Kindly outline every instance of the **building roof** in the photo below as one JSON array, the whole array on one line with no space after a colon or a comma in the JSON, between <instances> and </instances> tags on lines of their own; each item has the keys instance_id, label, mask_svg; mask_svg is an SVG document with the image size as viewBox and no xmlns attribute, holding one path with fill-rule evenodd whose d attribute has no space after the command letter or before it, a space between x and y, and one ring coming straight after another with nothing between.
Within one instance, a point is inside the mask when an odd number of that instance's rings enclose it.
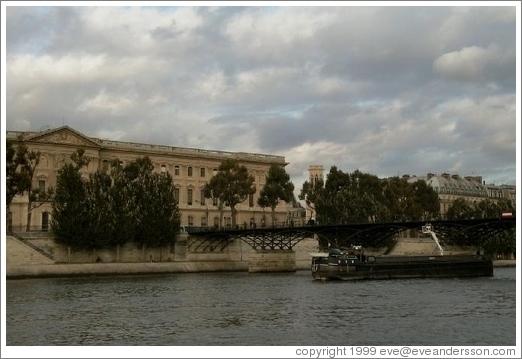
<instances>
[{"instance_id":1,"label":"building roof","mask_svg":"<svg viewBox=\"0 0 522 359\"><path fill-rule=\"evenodd\" d=\"M131 151L154 154L160 154L172 156L197 157L213 158L220 160L227 158L233 159L241 161L271 163L276 163L284 165L288 164L283 156L256 153L240 152L233 152L182 147L150 144L100 139L86 136L68 126L62 126L57 128L44 130L39 132L21 131L7 131L6 138L22 141L28 141L49 142L59 144L79 145L96 147L103 149L121 151ZM77 140L73 143L60 140L57 136L65 133L74 136Z\"/></svg>"},{"instance_id":2,"label":"building roof","mask_svg":"<svg viewBox=\"0 0 522 359\"><path fill-rule=\"evenodd\" d=\"M475 196L483 196L487 195L488 188L482 181L482 177L473 176L461 177L457 175L449 175L447 172L439 176L434 174L429 173L427 176L415 177L411 177L407 180L410 184L418 180L424 180L425 182L439 193L451 193Z\"/></svg>"}]
</instances>

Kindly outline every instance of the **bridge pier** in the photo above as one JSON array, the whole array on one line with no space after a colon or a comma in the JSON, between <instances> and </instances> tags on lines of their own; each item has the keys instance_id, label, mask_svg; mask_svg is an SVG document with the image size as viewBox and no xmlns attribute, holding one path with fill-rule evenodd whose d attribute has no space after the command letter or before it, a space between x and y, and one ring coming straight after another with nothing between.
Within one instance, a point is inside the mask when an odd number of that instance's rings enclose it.
<instances>
[{"instance_id":1,"label":"bridge pier","mask_svg":"<svg viewBox=\"0 0 522 359\"><path fill-rule=\"evenodd\" d=\"M255 250L250 253L249 262L249 273L286 272L296 272L296 254L293 250L283 249L277 249L271 250Z\"/></svg>"},{"instance_id":2,"label":"bridge pier","mask_svg":"<svg viewBox=\"0 0 522 359\"><path fill-rule=\"evenodd\" d=\"M176 240L174 247L174 260L177 261L182 261L187 259L188 245L188 233L185 232L181 232L181 233L177 235Z\"/></svg>"}]
</instances>

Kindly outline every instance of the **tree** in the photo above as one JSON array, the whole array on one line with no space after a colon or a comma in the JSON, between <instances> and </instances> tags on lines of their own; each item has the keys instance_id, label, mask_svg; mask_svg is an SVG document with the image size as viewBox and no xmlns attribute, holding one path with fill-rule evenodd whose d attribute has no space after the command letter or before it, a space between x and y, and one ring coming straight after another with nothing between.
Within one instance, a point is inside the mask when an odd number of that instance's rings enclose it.
<instances>
[{"instance_id":1,"label":"tree","mask_svg":"<svg viewBox=\"0 0 522 359\"><path fill-rule=\"evenodd\" d=\"M311 218L316 214L316 204L322 196L322 192L324 191L324 181L319 180L314 184L307 181L304 182L299 195L298 198L305 201L307 207L311 209Z\"/></svg>"},{"instance_id":2,"label":"tree","mask_svg":"<svg viewBox=\"0 0 522 359\"><path fill-rule=\"evenodd\" d=\"M247 168L239 163L237 160L227 159L220 164L218 171L206 185L204 192L206 198L217 198L220 206L220 225L221 227L222 205L231 207L232 221L232 226L236 227L236 205L247 199L249 195L253 195L256 190L254 183L254 177L248 173Z\"/></svg>"},{"instance_id":3,"label":"tree","mask_svg":"<svg viewBox=\"0 0 522 359\"><path fill-rule=\"evenodd\" d=\"M168 174L153 173L153 165L148 157L136 159L123 168L118 160L113 161L110 174L101 169L89 176L88 181L82 178L80 171L88 162L83 155L83 150L78 150L71 158L73 163L66 164L58 172L56 196L53 202L53 220L52 225L57 241L74 249L96 249L117 247L132 239L144 248L148 246L162 246L173 242L180 226L180 214L174 191L172 177Z\"/></svg>"},{"instance_id":4,"label":"tree","mask_svg":"<svg viewBox=\"0 0 522 359\"><path fill-rule=\"evenodd\" d=\"M135 222L136 220L134 239L136 243L142 246L142 251L147 246L154 247L161 246L172 243L175 239L180 227L180 215L177 201L175 197L175 189L170 174L166 173L154 173L152 162L148 157L143 157L131 162L126 169L127 174L132 181L132 197L136 203L135 212Z\"/></svg>"},{"instance_id":5,"label":"tree","mask_svg":"<svg viewBox=\"0 0 522 359\"><path fill-rule=\"evenodd\" d=\"M276 164L272 164L268 173L265 184L260 192L260 196L257 203L262 207L270 207L272 212L272 224L275 225L275 208L282 200L288 203L293 200L294 196L293 197L294 186L284 168Z\"/></svg>"},{"instance_id":6,"label":"tree","mask_svg":"<svg viewBox=\"0 0 522 359\"><path fill-rule=\"evenodd\" d=\"M112 217L120 211L114 212L115 208L111 204L111 194L112 180L109 174L99 170L89 176L89 180L85 184L86 201L89 210L86 214L87 220L91 225L85 229L83 234L90 248L94 250L103 248L109 246L114 232L112 224L113 224Z\"/></svg>"},{"instance_id":7,"label":"tree","mask_svg":"<svg viewBox=\"0 0 522 359\"><path fill-rule=\"evenodd\" d=\"M440 219L440 202L438 196L436 192L432 187L427 185L425 181L417 181L409 185L411 185L413 189L414 217L411 220L421 220Z\"/></svg>"},{"instance_id":8,"label":"tree","mask_svg":"<svg viewBox=\"0 0 522 359\"><path fill-rule=\"evenodd\" d=\"M25 156L21 156L17 155L17 150L13 147L13 143L11 140L7 140L6 143L6 205L7 209L8 209L13 199L17 194L21 194L23 191L22 187L23 187L22 181L21 174L18 170L19 166L24 164Z\"/></svg>"},{"instance_id":9,"label":"tree","mask_svg":"<svg viewBox=\"0 0 522 359\"><path fill-rule=\"evenodd\" d=\"M457 198L456 200L452 202L446 213L446 217L451 220L454 219L472 219L475 213L475 209L468 204L465 199L461 198Z\"/></svg>"},{"instance_id":10,"label":"tree","mask_svg":"<svg viewBox=\"0 0 522 359\"><path fill-rule=\"evenodd\" d=\"M53 188L43 189L38 186L33 188L33 181L35 172L40 162L41 153L37 151L29 151L25 145L19 145L15 151L12 141L6 141L6 205L9 207L15 195L21 195L26 193L28 198L27 210L26 231L29 231L31 226L32 211L51 199L53 195Z\"/></svg>"},{"instance_id":11,"label":"tree","mask_svg":"<svg viewBox=\"0 0 522 359\"><path fill-rule=\"evenodd\" d=\"M84 150L77 150L71 157L73 163L67 163L58 171L56 189L52 204L53 214L51 225L55 238L55 241L66 246L70 249L84 249L88 248L88 242L84 235L91 224L89 222L89 213L90 209L87 200L86 182L82 177L80 172L81 168L88 164L88 160L83 156Z\"/></svg>"},{"instance_id":12,"label":"tree","mask_svg":"<svg viewBox=\"0 0 522 359\"><path fill-rule=\"evenodd\" d=\"M338 170L336 166L332 166L326 180L323 191L318 192L314 199L317 215L317 220L324 224L359 223L380 221L388 216L388 212L386 207L383 203L382 186L381 180L376 176L364 173L357 170L352 173L348 173Z\"/></svg>"},{"instance_id":13,"label":"tree","mask_svg":"<svg viewBox=\"0 0 522 359\"><path fill-rule=\"evenodd\" d=\"M131 171L128 170L128 166L124 168L119 160L115 160L111 162L111 172L112 186L109 192L109 211L108 216L110 219L111 236L109 241L111 246L116 246L118 254L119 252L119 247L134 238L138 212L136 203L133 196L133 180L136 178L131 175Z\"/></svg>"}]
</instances>

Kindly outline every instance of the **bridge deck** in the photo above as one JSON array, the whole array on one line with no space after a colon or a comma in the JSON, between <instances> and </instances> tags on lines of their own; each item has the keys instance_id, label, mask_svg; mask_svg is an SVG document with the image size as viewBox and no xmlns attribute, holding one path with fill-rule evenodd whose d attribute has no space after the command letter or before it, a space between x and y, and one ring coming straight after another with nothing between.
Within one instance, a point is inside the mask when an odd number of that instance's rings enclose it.
<instances>
[{"instance_id":1,"label":"bridge deck","mask_svg":"<svg viewBox=\"0 0 522 359\"><path fill-rule=\"evenodd\" d=\"M429 223L440 238L446 243L457 245L480 245L495 235L509 229L516 227L516 218L512 217L505 218L472 219L464 220L445 220L402 222L317 225L283 227L247 228L216 230L209 228L189 228L189 234L203 239L210 244L220 242L226 246L235 239L241 239L255 249L291 249L304 238L317 237L321 247L326 248L330 245L345 247L352 245L361 245L365 247L382 247L388 245L395 235L406 230L417 230L421 234L421 228Z\"/></svg>"}]
</instances>

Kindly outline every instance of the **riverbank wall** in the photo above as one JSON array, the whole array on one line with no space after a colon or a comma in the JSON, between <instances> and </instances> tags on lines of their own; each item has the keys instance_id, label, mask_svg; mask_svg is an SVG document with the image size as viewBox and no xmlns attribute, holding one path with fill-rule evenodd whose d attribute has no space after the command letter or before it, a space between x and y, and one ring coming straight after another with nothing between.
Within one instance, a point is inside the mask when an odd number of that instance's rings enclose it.
<instances>
[{"instance_id":1,"label":"riverbank wall","mask_svg":"<svg viewBox=\"0 0 522 359\"><path fill-rule=\"evenodd\" d=\"M201 243L188 241L188 245L181 249L174 246L170 249L159 249L144 251L137 248L131 248L132 253L128 254L128 249L123 248L118 251L79 252L71 253L64 248L54 245L48 239L38 239L31 242L33 246L45 244L48 251L51 247L55 256L62 260L58 262L51 260L16 238L7 235L6 258L6 279L13 279L51 277L96 276L113 275L130 275L207 272L249 272L251 260L257 258L258 252L239 240L215 252L203 249ZM437 254L438 250L435 244L424 239L409 239L401 239L389 254L396 255ZM310 270L310 254L318 251L317 240L310 238L299 242L294 248L295 264L295 270ZM467 247L454 247L446 249L445 254L458 254L473 253L475 249ZM497 267L516 267L516 260L496 260L493 265ZM201 248L201 252L196 251ZM114 260L119 257L119 261Z\"/></svg>"}]
</instances>

